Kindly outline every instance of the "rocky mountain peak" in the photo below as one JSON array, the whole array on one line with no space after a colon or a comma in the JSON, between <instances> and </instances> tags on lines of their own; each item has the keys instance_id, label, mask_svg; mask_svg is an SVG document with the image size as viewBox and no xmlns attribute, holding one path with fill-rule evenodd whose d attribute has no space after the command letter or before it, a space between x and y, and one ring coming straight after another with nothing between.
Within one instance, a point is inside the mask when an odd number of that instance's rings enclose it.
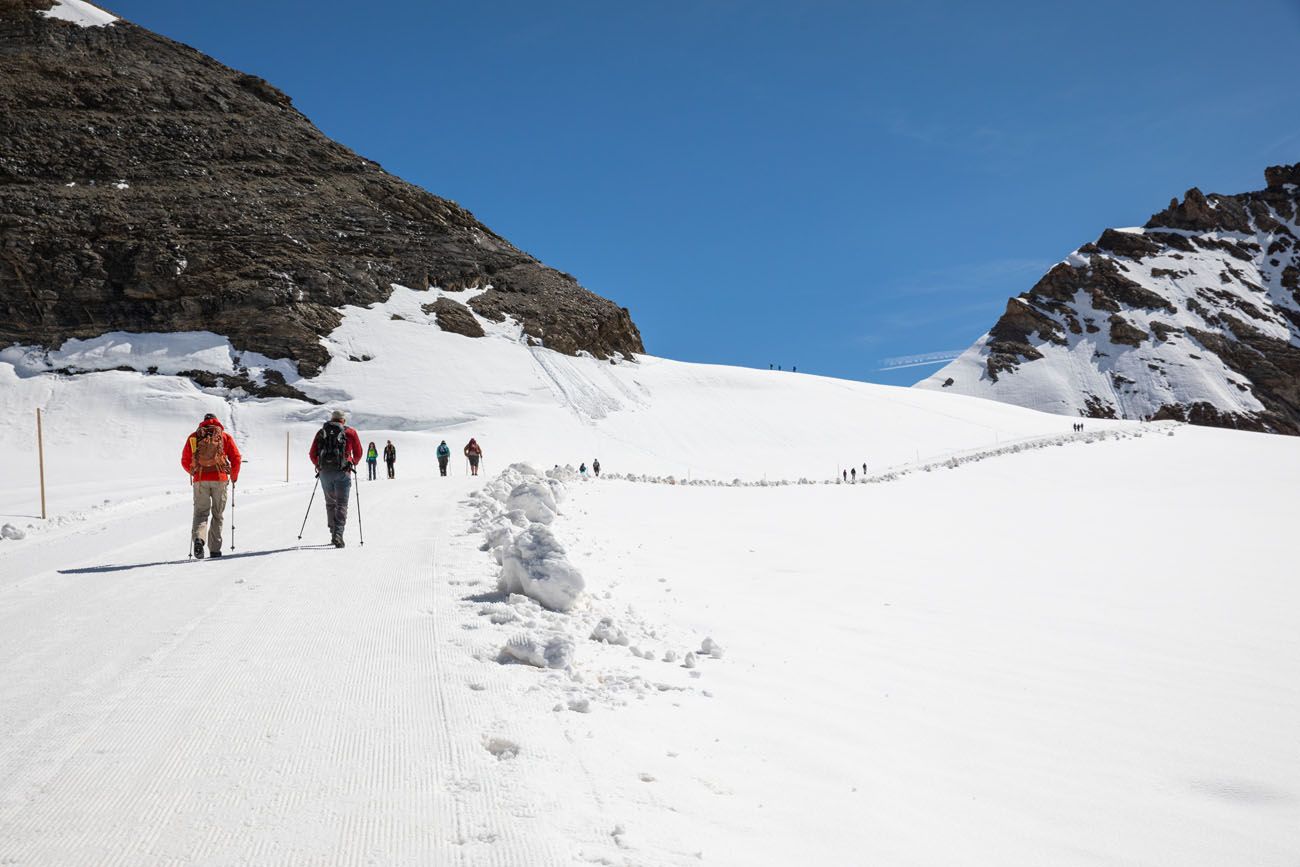
<instances>
[{"instance_id":1,"label":"rocky mountain peak","mask_svg":"<svg viewBox=\"0 0 1300 867\"><path fill-rule=\"evenodd\" d=\"M584 289L572 276L544 265L489 229L462 207L403 181L321 133L276 86L124 20L100 21L107 13L79 0L0 0L0 346L15 343L49 346L118 330L140 332L210 331L227 336L235 347L295 361L303 374L312 376L329 359L320 339L338 325L343 305L366 305L388 299L394 285L451 290L491 287L466 301L473 314L496 322L512 316L535 342L569 354L585 351L602 358L645 351L629 311Z\"/></svg>"},{"instance_id":2,"label":"rocky mountain peak","mask_svg":"<svg viewBox=\"0 0 1300 867\"><path fill-rule=\"evenodd\" d=\"M950 390L1073 415L1114 418L1174 418L1207 424L1300 434L1300 172L1298 164L1267 168L1265 190L1234 195L1204 194L1194 187L1138 229L1108 229L1055 266L1029 290L1010 300L1000 320L968 352L917 386Z\"/></svg>"},{"instance_id":3,"label":"rocky mountain peak","mask_svg":"<svg viewBox=\"0 0 1300 867\"><path fill-rule=\"evenodd\" d=\"M1288 166L1282 165L1265 168L1266 185L1270 190L1279 189L1287 185L1293 185L1300 186L1300 163Z\"/></svg>"}]
</instances>

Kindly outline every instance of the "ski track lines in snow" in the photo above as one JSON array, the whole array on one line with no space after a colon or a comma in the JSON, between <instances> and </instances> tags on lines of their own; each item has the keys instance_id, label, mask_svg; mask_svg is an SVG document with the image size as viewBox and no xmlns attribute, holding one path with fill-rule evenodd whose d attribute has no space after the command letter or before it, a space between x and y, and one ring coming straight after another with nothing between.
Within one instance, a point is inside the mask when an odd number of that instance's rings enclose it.
<instances>
[{"instance_id":1,"label":"ski track lines in snow","mask_svg":"<svg viewBox=\"0 0 1300 867\"><path fill-rule=\"evenodd\" d=\"M430 509L409 508L419 487L402 481L367 484L362 491L370 545L356 546L354 500L349 549L277 550L293 539L308 489L303 484L240 502L239 550L224 560L151 565L183 543L189 506L172 505L28 546L24 556L46 561L0 587L0 864L321 864L410 863L527 865L568 863L569 844L527 819L536 793L504 785L520 772L485 750L491 697L464 686L475 661L447 641L458 629L448 586L437 579L436 553L468 480L452 479L442 490L422 491ZM318 501L303 546L326 535Z\"/></svg>"}]
</instances>

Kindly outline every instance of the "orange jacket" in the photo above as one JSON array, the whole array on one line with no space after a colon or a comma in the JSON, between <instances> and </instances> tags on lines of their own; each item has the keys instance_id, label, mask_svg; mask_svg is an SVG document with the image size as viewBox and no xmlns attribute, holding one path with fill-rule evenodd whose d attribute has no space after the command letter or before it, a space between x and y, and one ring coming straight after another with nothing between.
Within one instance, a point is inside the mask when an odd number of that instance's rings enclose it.
<instances>
[{"instance_id":1,"label":"orange jacket","mask_svg":"<svg viewBox=\"0 0 1300 867\"><path fill-rule=\"evenodd\" d=\"M191 476L191 481L237 481L240 471L242 457L233 438L216 419L203 421L200 426L213 425L222 430L222 434L225 454L230 463L231 470L229 474L212 471L203 471L195 474L194 456L195 438L193 434L186 439L181 456L181 465Z\"/></svg>"}]
</instances>

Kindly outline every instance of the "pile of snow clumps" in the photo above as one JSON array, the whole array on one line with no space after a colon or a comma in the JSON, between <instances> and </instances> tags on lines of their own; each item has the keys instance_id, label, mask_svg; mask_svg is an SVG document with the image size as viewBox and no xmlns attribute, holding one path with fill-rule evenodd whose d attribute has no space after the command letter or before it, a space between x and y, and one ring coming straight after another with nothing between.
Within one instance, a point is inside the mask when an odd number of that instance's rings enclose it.
<instances>
[{"instance_id":1,"label":"pile of snow clumps","mask_svg":"<svg viewBox=\"0 0 1300 867\"><path fill-rule=\"evenodd\" d=\"M544 475L527 463L515 463L473 495L478 511L471 529L484 533L483 550L489 550L501 569L497 586L502 593L526 595L551 611L570 612L584 594L585 582L580 572L568 559L564 548L550 528L565 497L566 489L556 470Z\"/></svg>"}]
</instances>

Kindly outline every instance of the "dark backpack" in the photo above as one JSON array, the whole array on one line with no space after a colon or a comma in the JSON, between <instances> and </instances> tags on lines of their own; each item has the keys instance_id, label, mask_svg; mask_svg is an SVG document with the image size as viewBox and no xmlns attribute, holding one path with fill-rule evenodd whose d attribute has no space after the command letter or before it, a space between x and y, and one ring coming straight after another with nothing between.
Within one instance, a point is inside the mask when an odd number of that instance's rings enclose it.
<instances>
[{"instance_id":1,"label":"dark backpack","mask_svg":"<svg viewBox=\"0 0 1300 867\"><path fill-rule=\"evenodd\" d=\"M332 421L324 424L317 436L317 466L321 469L341 470L345 468L347 461L347 440L345 427L341 424Z\"/></svg>"}]
</instances>

